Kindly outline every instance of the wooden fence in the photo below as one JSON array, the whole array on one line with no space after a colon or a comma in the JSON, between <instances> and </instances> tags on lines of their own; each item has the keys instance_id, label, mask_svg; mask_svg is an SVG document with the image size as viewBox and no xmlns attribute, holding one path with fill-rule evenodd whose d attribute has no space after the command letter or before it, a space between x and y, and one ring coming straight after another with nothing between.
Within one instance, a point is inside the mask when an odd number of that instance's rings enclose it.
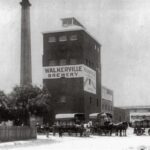
<instances>
[{"instance_id":1,"label":"wooden fence","mask_svg":"<svg viewBox=\"0 0 150 150\"><path fill-rule=\"evenodd\" d=\"M37 138L37 134L36 127L20 126L0 126L0 142L9 141L24 140L32 139L36 139Z\"/></svg>"}]
</instances>

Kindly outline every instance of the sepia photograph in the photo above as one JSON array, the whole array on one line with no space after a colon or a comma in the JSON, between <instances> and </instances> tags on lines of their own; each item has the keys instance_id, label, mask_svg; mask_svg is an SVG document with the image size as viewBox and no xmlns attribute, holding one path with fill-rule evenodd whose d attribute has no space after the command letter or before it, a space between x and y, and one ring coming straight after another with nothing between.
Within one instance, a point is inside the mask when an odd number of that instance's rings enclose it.
<instances>
[{"instance_id":1,"label":"sepia photograph","mask_svg":"<svg viewBox=\"0 0 150 150\"><path fill-rule=\"evenodd\" d=\"M42 150L102 150L150 150L150 49L150 0L53 0L0 0L0 101L0 150Z\"/></svg>"}]
</instances>

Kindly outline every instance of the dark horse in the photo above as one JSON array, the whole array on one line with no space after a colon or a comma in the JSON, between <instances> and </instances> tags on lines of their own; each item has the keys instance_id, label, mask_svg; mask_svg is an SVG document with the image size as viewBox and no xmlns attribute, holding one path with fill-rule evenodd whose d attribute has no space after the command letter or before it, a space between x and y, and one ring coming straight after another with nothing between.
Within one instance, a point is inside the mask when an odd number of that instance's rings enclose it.
<instances>
[{"instance_id":1,"label":"dark horse","mask_svg":"<svg viewBox=\"0 0 150 150\"><path fill-rule=\"evenodd\" d=\"M127 134L126 133L128 126L128 122L122 122L115 124L111 122L105 122L104 125L103 131L105 131L105 136L106 134L111 136L113 134L111 133L115 133L118 137L118 135L121 136L126 136Z\"/></svg>"},{"instance_id":2,"label":"dark horse","mask_svg":"<svg viewBox=\"0 0 150 150\"><path fill-rule=\"evenodd\" d=\"M121 122L117 124L113 124L113 129L114 127L117 137L120 133L120 136L127 136L126 132L128 127L128 122Z\"/></svg>"}]
</instances>

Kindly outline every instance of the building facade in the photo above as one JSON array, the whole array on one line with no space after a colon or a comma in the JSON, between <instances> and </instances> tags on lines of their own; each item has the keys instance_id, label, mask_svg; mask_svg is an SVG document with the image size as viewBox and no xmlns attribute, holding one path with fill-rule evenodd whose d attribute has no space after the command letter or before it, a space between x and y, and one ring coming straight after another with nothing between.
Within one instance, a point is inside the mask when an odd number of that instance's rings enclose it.
<instances>
[{"instance_id":1,"label":"building facade","mask_svg":"<svg viewBox=\"0 0 150 150\"><path fill-rule=\"evenodd\" d=\"M111 114L113 117L113 91L103 86L102 87L102 102L101 111L105 113Z\"/></svg>"},{"instance_id":2,"label":"building facade","mask_svg":"<svg viewBox=\"0 0 150 150\"><path fill-rule=\"evenodd\" d=\"M150 120L150 106L132 106L128 107L123 107L121 108L126 110L126 112L128 112L126 116L126 120L130 121L128 122L133 122L137 120L142 120L146 119Z\"/></svg>"},{"instance_id":3,"label":"building facade","mask_svg":"<svg viewBox=\"0 0 150 150\"><path fill-rule=\"evenodd\" d=\"M122 122L125 121L129 121L129 117L128 119L129 114L128 110L118 107L114 107L113 111L114 109L113 114L114 114L113 117L113 122L116 123Z\"/></svg>"},{"instance_id":4,"label":"building facade","mask_svg":"<svg viewBox=\"0 0 150 150\"><path fill-rule=\"evenodd\" d=\"M91 36L86 30L83 25L74 18L63 18L62 21L62 26L61 30L48 32L43 33L44 52L43 53L43 83L45 87L49 90L52 95L52 101L54 108L54 114L65 113L85 113L87 119L90 113L97 112L101 112L101 58L100 60L101 49L100 51L101 46L96 39Z\"/></svg>"}]
</instances>

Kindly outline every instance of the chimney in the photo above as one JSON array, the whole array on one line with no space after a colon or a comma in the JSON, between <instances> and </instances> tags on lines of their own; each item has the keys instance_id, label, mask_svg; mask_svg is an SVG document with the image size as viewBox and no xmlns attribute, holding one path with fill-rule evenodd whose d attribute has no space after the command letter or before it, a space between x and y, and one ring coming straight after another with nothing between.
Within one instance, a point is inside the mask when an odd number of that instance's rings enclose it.
<instances>
[{"instance_id":1,"label":"chimney","mask_svg":"<svg viewBox=\"0 0 150 150\"><path fill-rule=\"evenodd\" d=\"M31 5L29 1L27 0L22 0L22 2L20 2L21 8L21 60L20 77L20 84L21 86L28 85L32 84L32 74L31 69L32 71L31 62L31 43L30 26L30 7Z\"/></svg>"}]
</instances>

